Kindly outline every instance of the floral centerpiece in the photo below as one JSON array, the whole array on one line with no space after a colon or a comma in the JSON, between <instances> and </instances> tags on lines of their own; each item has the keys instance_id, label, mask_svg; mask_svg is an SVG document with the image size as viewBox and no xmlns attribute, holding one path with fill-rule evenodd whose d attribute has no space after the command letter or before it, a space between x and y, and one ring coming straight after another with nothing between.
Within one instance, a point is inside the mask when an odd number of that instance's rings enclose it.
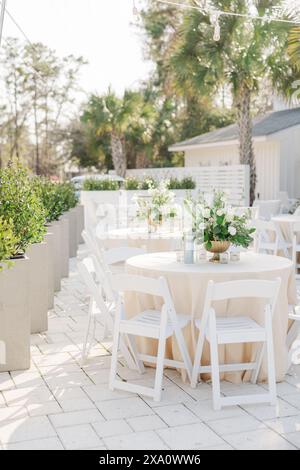
<instances>
[{"instance_id":1,"label":"floral centerpiece","mask_svg":"<svg viewBox=\"0 0 300 470\"><path fill-rule=\"evenodd\" d=\"M157 185L152 180L148 180L149 188L147 192L147 196L136 195L134 199L137 206L137 217L141 220L147 221L149 229L157 230L166 220L173 219L177 216L176 208L174 203L175 199L175 194L169 190L169 181L162 181Z\"/></svg>"},{"instance_id":2,"label":"floral centerpiece","mask_svg":"<svg viewBox=\"0 0 300 470\"><path fill-rule=\"evenodd\" d=\"M210 252L214 253L212 260L218 262L220 258L220 254L228 250L231 245L240 246L248 249L253 240L252 234L255 232L255 228L249 226L251 213L247 211L241 216L236 215L231 207L227 206L225 194L222 192L215 192L211 203L208 203L202 195L198 201L194 201L190 198L185 199L185 204L192 216L192 230L194 234L194 238L199 242L203 242L205 249Z\"/></svg>"}]
</instances>

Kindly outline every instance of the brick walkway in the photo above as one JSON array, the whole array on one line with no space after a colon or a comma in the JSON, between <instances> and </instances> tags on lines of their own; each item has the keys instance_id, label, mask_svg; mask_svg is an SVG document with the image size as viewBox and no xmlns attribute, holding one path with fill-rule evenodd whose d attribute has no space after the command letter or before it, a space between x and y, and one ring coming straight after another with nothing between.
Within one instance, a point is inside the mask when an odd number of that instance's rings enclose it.
<instances>
[{"instance_id":1,"label":"brick walkway","mask_svg":"<svg viewBox=\"0 0 300 470\"><path fill-rule=\"evenodd\" d=\"M77 449L151 449L291 449L300 448L300 366L294 366L284 383L278 385L279 400L277 409L263 405L228 408L216 413L212 410L210 385L203 384L193 391L187 384L183 384L177 371L165 371L165 378L163 400L160 404L136 395L109 391L107 386L110 363L110 342L101 342L101 324L97 326L96 336L99 342L92 349L89 360L84 367L80 366L80 350L85 329L88 298L76 270L76 260L71 260L71 278L63 281L62 290L56 297L55 310L50 312L49 330L46 335L32 335L32 365L29 371L0 374L0 450L32 449L36 450ZM154 371L149 369L143 377L120 366L120 376L124 379L129 378L144 384L152 381ZM237 386L223 382L222 389L224 394L234 393ZM242 391L261 392L262 386L245 384Z\"/></svg>"}]
</instances>

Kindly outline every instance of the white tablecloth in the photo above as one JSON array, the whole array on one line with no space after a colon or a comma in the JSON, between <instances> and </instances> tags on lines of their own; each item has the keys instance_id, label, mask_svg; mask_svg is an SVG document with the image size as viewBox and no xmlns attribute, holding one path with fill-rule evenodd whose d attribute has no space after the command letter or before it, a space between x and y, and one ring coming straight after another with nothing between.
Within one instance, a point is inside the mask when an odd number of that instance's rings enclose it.
<instances>
[{"instance_id":1,"label":"white tablecloth","mask_svg":"<svg viewBox=\"0 0 300 470\"><path fill-rule=\"evenodd\" d=\"M105 249L110 249L122 246L127 246L146 249L145 250L149 253L173 251L181 248L182 240L182 232L178 231L170 231L160 230L153 233L148 233L148 228L125 228L123 229L117 229L108 231L105 235L101 236L100 243L104 245Z\"/></svg>"},{"instance_id":2,"label":"white tablecloth","mask_svg":"<svg viewBox=\"0 0 300 470\"><path fill-rule=\"evenodd\" d=\"M133 258L128 261L126 266L127 272L156 278L162 276L167 279L177 312L191 315L193 319L201 317L208 281L212 280L219 282L244 279L260 279L269 280L280 277L282 281L280 293L274 317L273 326L277 381L283 381L286 372L287 362L286 336L288 327L288 304L295 304L297 300L296 295L296 288L292 264L290 260L284 258L247 252L241 255L241 261L224 265L206 262L198 265L185 265L177 262L176 253L163 253L149 254ZM239 299L226 302L218 302L216 306L217 313L224 316L239 315L248 315L262 325L264 318L262 302L248 299ZM220 361L225 363L234 362L240 363L254 361L258 345L232 345L220 347ZM159 298L131 293L126 296L126 311L128 315L132 316L147 308L157 308L161 306ZM194 357L197 335L193 322L190 326L186 328L184 335L192 357ZM157 341L141 338L139 342L139 346L142 352L148 354L156 354ZM168 341L167 350L167 357L181 360L174 338ZM236 382L249 380L249 373L243 374L226 374L226 379ZM210 364L208 345L206 345L203 356L203 364ZM261 381L266 379L266 364L264 361L260 376Z\"/></svg>"}]
</instances>

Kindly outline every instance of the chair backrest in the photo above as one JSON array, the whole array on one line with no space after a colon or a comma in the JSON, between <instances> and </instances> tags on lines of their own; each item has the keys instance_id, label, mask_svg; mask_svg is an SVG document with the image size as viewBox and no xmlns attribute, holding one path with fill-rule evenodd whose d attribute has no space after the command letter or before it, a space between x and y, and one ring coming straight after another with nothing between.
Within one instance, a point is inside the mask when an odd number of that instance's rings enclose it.
<instances>
[{"instance_id":1,"label":"chair backrest","mask_svg":"<svg viewBox=\"0 0 300 470\"><path fill-rule=\"evenodd\" d=\"M282 279L278 278L274 281L264 280L240 280L221 283L216 283L212 281L209 282L206 295L203 314L201 322L201 329L206 327L210 311L213 310L213 302L224 300L243 299L260 299L265 300L265 306L269 306L272 316L277 302Z\"/></svg>"},{"instance_id":2,"label":"chair backrest","mask_svg":"<svg viewBox=\"0 0 300 470\"><path fill-rule=\"evenodd\" d=\"M300 216L300 206L298 206L294 214L296 216Z\"/></svg>"},{"instance_id":3,"label":"chair backrest","mask_svg":"<svg viewBox=\"0 0 300 470\"><path fill-rule=\"evenodd\" d=\"M253 221L253 224L256 229L255 238L255 250L258 252L265 249L276 250L278 246L280 235L278 226L272 221L268 221L259 219Z\"/></svg>"},{"instance_id":4,"label":"chair backrest","mask_svg":"<svg viewBox=\"0 0 300 470\"><path fill-rule=\"evenodd\" d=\"M279 214L281 209L281 201L279 200L256 200L254 203L254 207L259 207L259 214L260 218L267 220L269 220L274 216Z\"/></svg>"},{"instance_id":5,"label":"chair backrest","mask_svg":"<svg viewBox=\"0 0 300 470\"><path fill-rule=\"evenodd\" d=\"M272 303L276 300L281 282L280 278L273 281L265 280L244 280L232 281L221 283L213 283L213 288L211 294L211 300L214 301L243 298L255 298L266 299L268 303Z\"/></svg>"},{"instance_id":6,"label":"chair backrest","mask_svg":"<svg viewBox=\"0 0 300 470\"><path fill-rule=\"evenodd\" d=\"M103 260L108 266L116 264L125 262L126 261L130 258L141 255L146 254L146 251L143 249L131 247L121 247L117 248L114 248L106 251L102 251L102 256Z\"/></svg>"},{"instance_id":7,"label":"chair backrest","mask_svg":"<svg viewBox=\"0 0 300 470\"><path fill-rule=\"evenodd\" d=\"M299 236L300 232L300 222L297 222L293 223L293 232L294 234L298 234Z\"/></svg>"},{"instance_id":8,"label":"chair backrest","mask_svg":"<svg viewBox=\"0 0 300 470\"><path fill-rule=\"evenodd\" d=\"M166 279L162 277L157 279L135 275L127 274L119 274L117 275L112 275L112 282L115 290L121 293L128 292L135 292L135 293L151 295L156 297L160 297L163 301L162 311L166 311L168 315L174 324L177 322L176 312Z\"/></svg>"},{"instance_id":9,"label":"chair backrest","mask_svg":"<svg viewBox=\"0 0 300 470\"><path fill-rule=\"evenodd\" d=\"M100 250L98 246L95 238L92 234L92 230L85 230L82 232L82 236L90 253L100 257Z\"/></svg>"},{"instance_id":10,"label":"chair backrest","mask_svg":"<svg viewBox=\"0 0 300 470\"><path fill-rule=\"evenodd\" d=\"M110 315L101 293L101 285L97 285L94 278L95 270L92 258L86 258L78 264L78 270L91 296L96 302L98 307L103 314Z\"/></svg>"}]
</instances>

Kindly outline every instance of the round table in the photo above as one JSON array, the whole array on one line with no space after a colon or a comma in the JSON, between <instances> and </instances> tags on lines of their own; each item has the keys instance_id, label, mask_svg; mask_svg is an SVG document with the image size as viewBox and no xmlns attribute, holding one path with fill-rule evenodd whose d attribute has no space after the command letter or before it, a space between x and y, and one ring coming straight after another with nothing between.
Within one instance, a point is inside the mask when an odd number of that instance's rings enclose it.
<instances>
[{"instance_id":1,"label":"round table","mask_svg":"<svg viewBox=\"0 0 300 470\"><path fill-rule=\"evenodd\" d=\"M241 261L225 265L206 262L195 265L186 265L178 262L176 253L162 253L148 254L132 258L126 262L126 269L128 273L157 278L161 276L166 278L172 295L176 312L191 315L193 319L201 317L207 287L209 280L220 282L247 279L256 279L271 280L280 277L282 282L273 322L276 369L277 381L283 381L286 372L287 362L286 336L288 328L288 305L297 303L296 288L292 262L285 258L249 252L241 253ZM262 300L237 299L215 303L217 313L224 316L239 315L248 315L260 324L264 322L264 310ZM220 347L220 363L236 362L241 363L254 361L258 345L232 345ZM133 293L128 293L125 300L126 311L127 315L132 316L143 310L161 307L161 300L150 296ZM185 329L184 334L192 358L193 360L197 337L197 332L193 322ZM139 341L139 348L145 354L156 354L157 342L142 337ZM167 358L181 359L175 340L171 338L167 345ZM238 383L242 379L246 381L250 378L249 372L243 375L239 373L229 373L224 376L227 380ZM264 360L259 379L264 381L267 377L267 368ZM203 364L209 364L209 350L206 344L203 355Z\"/></svg>"},{"instance_id":2,"label":"round table","mask_svg":"<svg viewBox=\"0 0 300 470\"><path fill-rule=\"evenodd\" d=\"M105 249L110 249L122 246L127 246L146 249L145 250L149 253L172 251L180 249L182 244L182 231L168 231L162 229L150 234L147 227L143 227L139 228L135 227L136 228L124 228L111 230L101 235L101 243L104 245Z\"/></svg>"}]
</instances>

